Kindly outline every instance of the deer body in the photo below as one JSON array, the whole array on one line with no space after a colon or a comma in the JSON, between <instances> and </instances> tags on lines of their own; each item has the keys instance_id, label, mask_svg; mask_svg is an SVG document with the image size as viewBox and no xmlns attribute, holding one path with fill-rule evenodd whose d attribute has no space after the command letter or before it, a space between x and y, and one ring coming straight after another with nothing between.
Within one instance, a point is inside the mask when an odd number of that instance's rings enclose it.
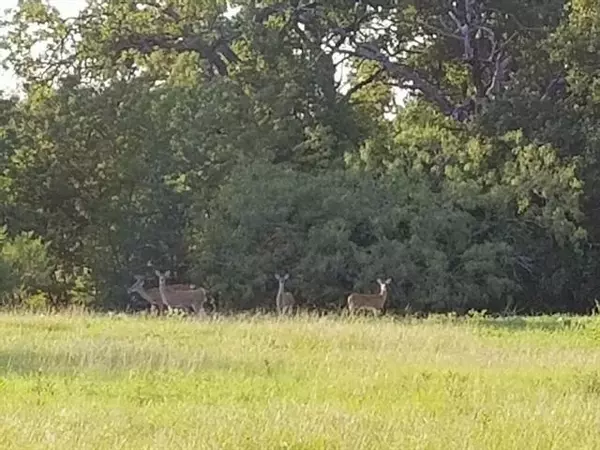
<instances>
[{"instance_id":1,"label":"deer body","mask_svg":"<svg viewBox=\"0 0 600 450\"><path fill-rule=\"evenodd\" d=\"M157 308L160 314L162 312L165 305L162 300L162 298L158 288L144 289L144 283L145 281L143 276L135 275L136 281L132 286L127 289L128 294L137 293L152 306ZM193 285L183 284L175 284L177 285L172 285L174 289L183 291L193 289Z\"/></svg>"},{"instance_id":2,"label":"deer body","mask_svg":"<svg viewBox=\"0 0 600 450\"><path fill-rule=\"evenodd\" d=\"M275 278L279 281L279 286L278 291L276 297L276 305L278 314L284 314L291 313L293 309L295 302L293 295L289 292L285 292L285 288L284 286L285 282L289 277L289 273L282 277L278 274L275 274Z\"/></svg>"},{"instance_id":3,"label":"deer body","mask_svg":"<svg viewBox=\"0 0 600 450\"><path fill-rule=\"evenodd\" d=\"M348 309L351 314L360 309L371 310L375 314L382 312L386 302L388 293L387 289L387 285L391 283L391 279L388 279L384 282L380 279L376 279L380 286L380 294L367 294L353 293L348 296L347 301Z\"/></svg>"},{"instance_id":4,"label":"deer body","mask_svg":"<svg viewBox=\"0 0 600 450\"><path fill-rule=\"evenodd\" d=\"M156 274L159 279L159 291L162 301L169 309L174 308L179 308L192 309L196 315L206 315L203 305L207 299L207 290L201 287L195 289L181 290L172 288L177 285L167 286L166 280L170 275L170 270L163 273L156 271Z\"/></svg>"}]
</instances>

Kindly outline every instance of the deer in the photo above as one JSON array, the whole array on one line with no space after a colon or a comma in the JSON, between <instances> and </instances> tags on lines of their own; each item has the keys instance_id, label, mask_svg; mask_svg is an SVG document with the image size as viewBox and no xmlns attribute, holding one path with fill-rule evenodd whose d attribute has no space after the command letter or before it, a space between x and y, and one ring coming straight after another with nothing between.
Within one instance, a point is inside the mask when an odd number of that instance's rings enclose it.
<instances>
[{"instance_id":1,"label":"deer","mask_svg":"<svg viewBox=\"0 0 600 450\"><path fill-rule=\"evenodd\" d=\"M367 294L353 293L348 296L347 300L347 304L350 315L351 314L360 309L371 309L375 315L382 312L386 302L388 293L387 286L392 282L391 278L389 278L384 282L380 279L376 279L380 287L380 294Z\"/></svg>"},{"instance_id":2,"label":"deer","mask_svg":"<svg viewBox=\"0 0 600 450\"><path fill-rule=\"evenodd\" d=\"M285 286L284 288L285 281L289 279L289 274L285 274L284 276L280 276L279 274L275 274L275 278L279 281L279 286L278 291L276 297L276 305L278 314L284 314L291 313L294 306L295 302L293 295L289 292L285 292Z\"/></svg>"},{"instance_id":3,"label":"deer","mask_svg":"<svg viewBox=\"0 0 600 450\"><path fill-rule=\"evenodd\" d=\"M163 302L158 288L151 288L146 290L144 287L145 277L141 275L134 275L135 283L127 289L127 294L137 293L153 307L157 308L159 314L163 312L163 307L166 306ZM177 284L170 287L177 290L187 290L194 289L194 285L184 284Z\"/></svg>"},{"instance_id":4,"label":"deer","mask_svg":"<svg viewBox=\"0 0 600 450\"><path fill-rule=\"evenodd\" d=\"M177 285L167 286L166 281L172 274L169 270L163 273L155 269L155 273L159 280L159 291L162 301L169 309L176 308L182 308L187 309L191 308L196 315L203 316L207 315L204 309L204 304L207 299L207 290L201 287L193 289L183 290L172 288Z\"/></svg>"}]
</instances>

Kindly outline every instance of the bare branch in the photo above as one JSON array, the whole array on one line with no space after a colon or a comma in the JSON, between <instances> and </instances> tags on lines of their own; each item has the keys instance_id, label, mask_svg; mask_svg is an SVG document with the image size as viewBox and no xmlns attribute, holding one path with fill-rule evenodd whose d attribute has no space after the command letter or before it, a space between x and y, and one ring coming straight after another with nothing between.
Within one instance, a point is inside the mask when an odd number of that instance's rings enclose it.
<instances>
[{"instance_id":1,"label":"bare branch","mask_svg":"<svg viewBox=\"0 0 600 450\"><path fill-rule=\"evenodd\" d=\"M462 40L462 37L458 35L440 28L436 26L426 22L420 21L416 22L421 26L425 28L430 30L432 32L441 36L444 36L449 38L458 40Z\"/></svg>"},{"instance_id":2,"label":"bare branch","mask_svg":"<svg viewBox=\"0 0 600 450\"><path fill-rule=\"evenodd\" d=\"M453 11L449 11L448 14L455 24L456 26L455 31L459 30L460 29L462 25Z\"/></svg>"},{"instance_id":3,"label":"bare branch","mask_svg":"<svg viewBox=\"0 0 600 450\"><path fill-rule=\"evenodd\" d=\"M445 115L451 115L454 109L452 104L442 91L424 78L416 69L397 63L391 61L387 55L386 55L373 45L365 44L360 44L352 54L356 56L370 60L379 62L388 74L402 84L407 81L411 81L414 88L418 90L429 100L435 103Z\"/></svg>"},{"instance_id":4,"label":"bare branch","mask_svg":"<svg viewBox=\"0 0 600 450\"><path fill-rule=\"evenodd\" d=\"M568 83L563 75L558 76L553 78L547 87L544 93L541 98L542 101L548 100L548 99L556 96L560 97L564 95L568 87Z\"/></svg>"},{"instance_id":5,"label":"bare branch","mask_svg":"<svg viewBox=\"0 0 600 450\"><path fill-rule=\"evenodd\" d=\"M214 43L207 43L199 35L193 35L177 38L164 35L146 35L142 36L133 34L119 40L114 44L112 49L118 55L128 50L134 50L145 55L150 54L158 48L167 50L171 50L179 53L190 52L194 52L199 54L208 61L211 66L215 67L220 75L227 75L228 71L225 60L236 63L239 59L231 49L226 41L222 38L217 39Z\"/></svg>"},{"instance_id":6,"label":"bare branch","mask_svg":"<svg viewBox=\"0 0 600 450\"><path fill-rule=\"evenodd\" d=\"M505 79L506 73L508 66L512 60L511 56L509 56L502 58L503 53L501 51L496 58L495 64L495 68L488 87L485 92L486 96L490 96L493 94L499 94L501 86L501 82Z\"/></svg>"},{"instance_id":7,"label":"bare branch","mask_svg":"<svg viewBox=\"0 0 600 450\"><path fill-rule=\"evenodd\" d=\"M346 101L350 99L352 95L364 87L370 84L375 81L384 73L384 69L381 68L363 80L359 82L351 88L348 91L343 97L342 101Z\"/></svg>"}]
</instances>

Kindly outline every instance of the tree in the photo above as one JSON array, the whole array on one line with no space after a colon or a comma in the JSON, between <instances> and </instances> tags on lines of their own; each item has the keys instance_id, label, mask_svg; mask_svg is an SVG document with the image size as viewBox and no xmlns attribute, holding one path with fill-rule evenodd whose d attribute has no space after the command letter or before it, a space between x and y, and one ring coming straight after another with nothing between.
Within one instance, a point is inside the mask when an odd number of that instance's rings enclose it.
<instances>
[{"instance_id":1,"label":"tree","mask_svg":"<svg viewBox=\"0 0 600 450\"><path fill-rule=\"evenodd\" d=\"M594 45L598 22L598 6L586 1L482 1L279 1L93 0L77 17L65 18L39 0L25 0L6 24L8 61L24 82L25 99L4 103L0 123L0 189L6 199L0 210L11 237L30 230L42 237L62 273L76 278L91 273L94 294L102 305L121 304L131 275L148 269L148 263L174 270L179 278L190 278L189 266L197 257L223 296L239 307L250 305L266 288L253 267L274 265L272 258L253 243L225 242L216 225L232 230L231 216L262 223L269 218L280 225L267 236L291 254L297 284L306 299L321 297L298 277L299 272L318 280L323 272L324 298L337 298L344 289L367 287L373 261L365 249L389 252L389 260L420 269L409 272L402 287L410 301L430 306L446 295L453 305L506 305L510 295L522 308L586 310L599 285L592 276L597 270L598 203L597 59ZM349 230L369 237L372 215L398 225L368 189L413 212L410 231L359 244ZM247 192L272 195L279 202L297 204L303 221L313 223L314 235L297 226L298 216L273 217L265 202L249 197ZM229 261L236 244L249 259L230 286L220 260ZM317 211L313 198L339 206L340 222ZM358 195L351 212L331 198L326 184L332 182L331 195ZM280 192L253 181L248 168L272 177ZM242 214L227 207L236 201L255 210ZM46 45L46 52L30 52L34 43ZM408 201L396 184L415 193ZM207 238L213 247L205 257L202 245ZM263 236L250 223L243 232ZM432 288L435 278L444 280L438 291ZM412 240L425 243L421 249L410 247ZM237 293L248 303L232 302ZM338 258L353 262L346 268Z\"/></svg>"}]
</instances>

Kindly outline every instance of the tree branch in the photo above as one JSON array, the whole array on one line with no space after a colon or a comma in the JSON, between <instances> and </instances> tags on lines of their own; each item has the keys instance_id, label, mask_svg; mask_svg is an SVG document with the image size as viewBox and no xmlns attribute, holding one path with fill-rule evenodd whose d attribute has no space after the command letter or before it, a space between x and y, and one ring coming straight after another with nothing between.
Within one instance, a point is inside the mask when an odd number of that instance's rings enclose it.
<instances>
[{"instance_id":1,"label":"tree branch","mask_svg":"<svg viewBox=\"0 0 600 450\"><path fill-rule=\"evenodd\" d=\"M354 55L366 59L379 62L384 70L392 77L402 83L408 81L412 82L413 87L418 90L430 101L436 104L444 115L452 115L454 108L451 102L445 94L437 87L423 77L417 70L402 64L393 62L380 50L373 45L365 44L359 44L355 50L349 52Z\"/></svg>"},{"instance_id":2,"label":"tree branch","mask_svg":"<svg viewBox=\"0 0 600 450\"><path fill-rule=\"evenodd\" d=\"M189 52L193 52L197 53L207 60L212 67L215 67L220 75L226 76L228 72L226 61L231 63L240 61L231 49L226 41L221 38L217 39L212 43L205 42L200 36L196 35L181 37L172 37L165 35L142 35L133 34L118 40L113 45L112 50L118 55L128 50L134 50L144 55L150 54L157 48L174 51L180 53Z\"/></svg>"},{"instance_id":3,"label":"tree branch","mask_svg":"<svg viewBox=\"0 0 600 450\"><path fill-rule=\"evenodd\" d=\"M344 101L348 101L352 95L364 87L370 84L376 80L384 73L384 69L380 68L375 72L349 89L342 99Z\"/></svg>"}]
</instances>

